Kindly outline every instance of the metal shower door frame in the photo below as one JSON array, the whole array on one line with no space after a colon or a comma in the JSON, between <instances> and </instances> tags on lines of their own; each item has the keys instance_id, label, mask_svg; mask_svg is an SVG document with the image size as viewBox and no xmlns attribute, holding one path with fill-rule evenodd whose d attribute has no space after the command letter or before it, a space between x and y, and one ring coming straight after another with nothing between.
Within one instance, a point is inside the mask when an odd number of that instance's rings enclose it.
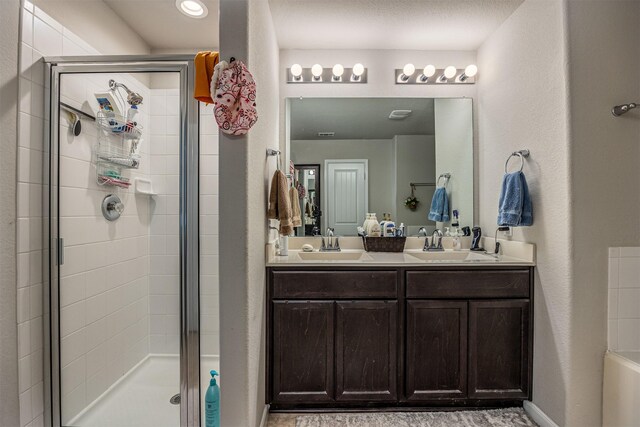
<instances>
[{"instance_id":1,"label":"metal shower door frame","mask_svg":"<svg viewBox=\"0 0 640 427\"><path fill-rule=\"evenodd\" d=\"M48 122L45 134L43 201L44 258L43 262L45 310L45 418L47 426L62 427L61 412L61 372L60 359L59 252L64 236L60 236L59 221L59 156L60 79L63 74L139 73L177 72L180 76L180 212L179 219L180 241L180 332L180 427L200 427L200 333L199 304L199 103L191 97L194 87L194 67L193 56L179 55L149 55L145 56L93 56L45 58L45 117Z\"/></svg>"}]
</instances>

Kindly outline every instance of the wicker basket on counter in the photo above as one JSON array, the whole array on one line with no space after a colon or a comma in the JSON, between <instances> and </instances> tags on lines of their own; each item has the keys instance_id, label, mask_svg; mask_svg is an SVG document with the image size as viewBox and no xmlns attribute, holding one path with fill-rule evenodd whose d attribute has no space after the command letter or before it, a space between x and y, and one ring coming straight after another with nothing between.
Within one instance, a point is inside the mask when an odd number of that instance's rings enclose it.
<instances>
[{"instance_id":1,"label":"wicker basket on counter","mask_svg":"<svg viewBox=\"0 0 640 427\"><path fill-rule=\"evenodd\" d=\"M406 237L363 237L364 248L368 252L403 252L406 240Z\"/></svg>"}]
</instances>

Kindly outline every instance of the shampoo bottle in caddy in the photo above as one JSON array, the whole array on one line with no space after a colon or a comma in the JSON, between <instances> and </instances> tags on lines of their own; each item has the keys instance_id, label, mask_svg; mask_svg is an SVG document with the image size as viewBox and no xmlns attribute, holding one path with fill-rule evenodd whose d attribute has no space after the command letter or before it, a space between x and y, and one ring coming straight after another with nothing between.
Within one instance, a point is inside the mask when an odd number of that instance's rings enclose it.
<instances>
[{"instance_id":1,"label":"shampoo bottle in caddy","mask_svg":"<svg viewBox=\"0 0 640 427\"><path fill-rule=\"evenodd\" d=\"M219 375L217 371L213 370L210 371L211 377L210 384L205 395L205 427L220 427L220 390L215 378L215 376Z\"/></svg>"}]
</instances>

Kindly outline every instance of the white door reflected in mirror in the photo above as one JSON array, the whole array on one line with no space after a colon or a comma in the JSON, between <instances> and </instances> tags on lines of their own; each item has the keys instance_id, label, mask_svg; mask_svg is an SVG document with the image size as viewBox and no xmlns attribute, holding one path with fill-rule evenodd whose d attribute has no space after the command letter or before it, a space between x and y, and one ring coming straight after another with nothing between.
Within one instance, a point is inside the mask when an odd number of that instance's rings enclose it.
<instances>
[{"instance_id":1,"label":"white door reflected in mirror","mask_svg":"<svg viewBox=\"0 0 640 427\"><path fill-rule=\"evenodd\" d=\"M353 160L355 159L333 160L325 160L326 180L325 204L327 212L327 223L325 228L333 228L336 236L352 235L354 230L360 225L368 208L368 186L367 182L368 160L364 159Z\"/></svg>"}]
</instances>

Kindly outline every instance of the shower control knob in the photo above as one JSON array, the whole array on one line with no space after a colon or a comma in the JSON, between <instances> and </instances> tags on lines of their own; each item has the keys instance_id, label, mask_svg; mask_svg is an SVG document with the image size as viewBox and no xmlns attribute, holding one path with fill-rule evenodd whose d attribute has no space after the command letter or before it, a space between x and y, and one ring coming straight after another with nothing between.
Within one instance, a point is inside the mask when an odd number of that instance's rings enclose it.
<instances>
[{"instance_id":1,"label":"shower control knob","mask_svg":"<svg viewBox=\"0 0 640 427\"><path fill-rule=\"evenodd\" d=\"M125 207L121 200L116 194L111 194L106 196L103 200L102 205L102 212L104 217L109 221L114 221L118 219L124 211Z\"/></svg>"},{"instance_id":2,"label":"shower control knob","mask_svg":"<svg viewBox=\"0 0 640 427\"><path fill-rule=\"evenodd\" d=\"M109 210L113 209L113 210L117 211L118 214L122 214L124 210L124 204L122 203L113 202L109 204L108 207Z\"/></svg>"}]
</instances>

